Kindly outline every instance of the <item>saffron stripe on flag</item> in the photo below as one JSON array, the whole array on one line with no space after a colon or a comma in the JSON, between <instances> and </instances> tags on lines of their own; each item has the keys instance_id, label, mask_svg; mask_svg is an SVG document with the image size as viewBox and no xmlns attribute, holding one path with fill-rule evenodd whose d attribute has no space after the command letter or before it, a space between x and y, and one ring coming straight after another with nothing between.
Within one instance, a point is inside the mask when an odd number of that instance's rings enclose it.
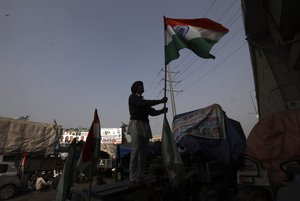
<instances>
[{"instance_id":1,"label":"saffron stripe on flag","mask_svg":"<svg viewBox=\"0 0 300 201\"><path fill-rule=\"evenodd\" d=\"M100 145L101 138L100 131L100 123L98 115L97 110L95 110L94 115L94 119L91 126L85 143L81 153L78 161L77 166L80 171L83 171L87 166L91 164L92 161L95 161L97 163L99 157Z\"/></svg>"},{"instance_id":2,"label":"saffron stripe on flag","mask_svg":"<svg viewBox=\"0 0 300 201\"><path fill-rule=\"evenodd\" d=\"M215 43L217 43L229 30L220 24L211 20L206 18L196 19L178 19L164 18L165 30L165 63L166 65L180 56L179 51L184 48L188 48L200 57L205 58L216 58L209 53Z\"/></svg>"}]
</instances>

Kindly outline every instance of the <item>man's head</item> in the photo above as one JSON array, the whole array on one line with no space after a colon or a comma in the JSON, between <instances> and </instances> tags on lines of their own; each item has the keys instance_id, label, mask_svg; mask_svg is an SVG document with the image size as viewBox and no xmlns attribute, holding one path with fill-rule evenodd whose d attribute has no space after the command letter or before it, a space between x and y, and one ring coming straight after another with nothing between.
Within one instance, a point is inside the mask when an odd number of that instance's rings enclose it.
<instances>
[{"instance_id":1,"label":"man's head","mask_svg":"<svg viewBox=\"0 0 300 201\"><path fill-rule=\"evenodd\" d=\"M142 81L137 81L133 83L131 87L131 92L134 94L140 94L140 95L144 92L144 88L143 83Z\"/></svg>"}]
</instances>

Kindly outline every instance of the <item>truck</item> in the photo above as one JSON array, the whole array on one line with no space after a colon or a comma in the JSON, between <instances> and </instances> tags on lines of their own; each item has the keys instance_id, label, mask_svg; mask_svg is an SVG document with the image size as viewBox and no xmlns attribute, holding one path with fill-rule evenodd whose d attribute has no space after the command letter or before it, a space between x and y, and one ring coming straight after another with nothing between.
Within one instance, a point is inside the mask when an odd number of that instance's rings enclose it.
<instances>
[{"instance_id":1,"label":"truck","mask_svg":"<svg viewBox=\"0 0 300 201\"><path fill-rule=\"evenodd\" d=\"M59 156L59 141L62 130L60 125L55 122L52 124L40 122L34 122L27 119L16 119L5 117L0 117L0 160L6 162L15 162L16 166L22 174L22 182L25 186L31 174L38 171L49 171L62 169L63 165L61 158Z\"/></svg>"}]
</instances>

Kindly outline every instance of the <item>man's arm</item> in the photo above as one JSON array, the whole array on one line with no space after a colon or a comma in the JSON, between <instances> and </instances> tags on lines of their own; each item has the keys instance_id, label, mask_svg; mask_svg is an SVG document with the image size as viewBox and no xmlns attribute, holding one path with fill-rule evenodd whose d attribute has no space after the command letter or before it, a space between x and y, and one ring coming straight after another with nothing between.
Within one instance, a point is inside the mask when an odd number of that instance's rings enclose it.
<instances>
[{"instance_id":1,"label":"man's arm","mask_svg":"<svg viewBox=\"0 0 300 201\"><path fill-rule=\"evenodd\" d=\"M146 100L141 97L137 95L132 94L129 99L129 103L133 105L140 106L138 107L149 106L154 106L162 103L166 103L167 101L167 97L165 97L159 100Z\"/></svg>"},{"instance_id":2,"label":"man's arm","mask_svg":"<svg viewBox=\"0 0 300 201\"><path fill-rule=\"evenodd\" d=\"M157 116L161 114L166 113L168 112L168 108L166 107L160 110L157 110L153 108L150 108L149 113L150 116Z\"/></svg>"},{"instance_id":3,"label":"man's arm","mask_svg":"<svg viewBox=\"0 0 300 201\"><path fill-rule=\"evenodd\" d=\"M47 185L47 183L42 177L41 179L41 183L45 185Z\"/></svg>"}]
</instances>

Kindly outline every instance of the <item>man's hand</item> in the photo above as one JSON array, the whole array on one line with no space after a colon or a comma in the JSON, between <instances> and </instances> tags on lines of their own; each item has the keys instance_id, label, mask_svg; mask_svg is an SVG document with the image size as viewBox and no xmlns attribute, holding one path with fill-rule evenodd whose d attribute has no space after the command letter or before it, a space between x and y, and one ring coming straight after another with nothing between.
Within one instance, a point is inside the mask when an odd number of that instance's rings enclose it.
<instances>
[{"instance_id":1,"label":"man's hand","mask_svg":"<svg viewBox=\"0 0 300 201\"><path fill-rule=\"evenodd\" d=\"M161 100L161 103L165 103L169 100L168 99L167 97L163 97Z\"/></svg>"},{"instance_id":2,"label":"man's hand","mask_svg":"<svg viewBox=\"0 0 300 201\"><path fill-rule=\"evenodd\" d=\"M168 108L166 107L162 109L161 110L162 113L167 113L168 112Z\"/></svg>"}]
</instances>

